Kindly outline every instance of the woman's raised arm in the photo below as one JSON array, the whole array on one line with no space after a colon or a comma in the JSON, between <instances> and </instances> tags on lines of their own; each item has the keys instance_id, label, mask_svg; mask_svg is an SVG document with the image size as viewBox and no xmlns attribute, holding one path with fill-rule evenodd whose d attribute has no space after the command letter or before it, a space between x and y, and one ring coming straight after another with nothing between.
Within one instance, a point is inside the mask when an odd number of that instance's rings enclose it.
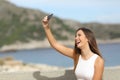
<instances>
[{"instance_id":1,"label":"woman's raised arm","mask_svg":"<svg viewBox=\"0 0 120 80\"><path fill-rule=\"evenodd\" d=\"M74 58L74 50L71 48L66 47L58 43L54 37L50 29L49 24L48 16L47 16L43 18L42 23L44 29L49 42L52 47L64 55L70 57L70 58Z\"/></svg>"}]
</instances>

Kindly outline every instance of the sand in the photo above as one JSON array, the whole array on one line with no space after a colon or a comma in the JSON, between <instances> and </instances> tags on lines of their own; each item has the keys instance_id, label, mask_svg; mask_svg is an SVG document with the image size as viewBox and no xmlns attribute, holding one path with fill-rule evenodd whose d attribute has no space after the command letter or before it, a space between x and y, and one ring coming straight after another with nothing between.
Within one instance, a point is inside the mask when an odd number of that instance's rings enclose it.
<instances>
[{"instance_id":1,"label":"sand","mask_svg":"<svg viewBox=\"0 0 120 80\"><path fill-rule=\"evenodd\" d=\"M46 71L24 71L10 72L0 72L0 80L76 80L73 70L69 69L65 69L67 70L60 70ZM103 77L103 80L120 80L120 66L116 67L112 67L106 68L105 69Z\"/></svg>"}]
</instances>

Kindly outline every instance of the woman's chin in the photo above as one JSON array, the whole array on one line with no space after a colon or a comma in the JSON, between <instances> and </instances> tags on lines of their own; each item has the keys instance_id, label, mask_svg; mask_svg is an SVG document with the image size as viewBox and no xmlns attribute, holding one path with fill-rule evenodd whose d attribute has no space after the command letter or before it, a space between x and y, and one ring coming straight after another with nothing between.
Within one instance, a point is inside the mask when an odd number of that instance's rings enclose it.
<instances>
[{"instance_id":1,"label":"woman's chin","mask_svg":"<svg viewBox=\"0 0 120 80\"><path fill-rule=\"evenodd\" d=\"M77 45L77 48L81 48L81 45Z\"/></svg>"}]
</instances>

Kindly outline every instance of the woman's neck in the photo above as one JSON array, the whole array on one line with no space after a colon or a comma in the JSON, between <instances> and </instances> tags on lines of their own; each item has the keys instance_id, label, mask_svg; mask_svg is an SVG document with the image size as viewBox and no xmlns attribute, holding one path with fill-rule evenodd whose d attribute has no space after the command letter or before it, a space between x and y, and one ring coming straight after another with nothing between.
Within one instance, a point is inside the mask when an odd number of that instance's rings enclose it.
<instances>
[{"instance_id":1,"label":"woman's neck","mask_svg":"<svg viewBox=\"0 0 120 80\"><path fill-rule=\"evenodd\" d=\"M86 60L90 58L94 53L90 50L89 46L87 47L85 47L81 49L81 54L82 58L86 59Z\"/></svg>"}]
</instances>

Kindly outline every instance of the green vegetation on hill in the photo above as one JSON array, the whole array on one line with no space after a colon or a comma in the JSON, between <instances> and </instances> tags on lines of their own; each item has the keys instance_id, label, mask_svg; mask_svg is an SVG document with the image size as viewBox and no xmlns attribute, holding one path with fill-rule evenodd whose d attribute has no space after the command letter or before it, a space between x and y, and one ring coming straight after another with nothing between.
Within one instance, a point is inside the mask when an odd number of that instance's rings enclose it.
<instances>
[{"instance_id":1,"label":"green vegetation on hill","mask_svg":"<svg viewBox=\"0 0 120 80\"><path fill-rule=\"evenodd\" d=\"M28 42L30 40L44 40L46 38L45 33L42 26L41 21L44 16L48 15L48 14L38 10L34 10L25 8L18 7L4 0L0 0L0 46L2 46L6 44L11 44L17 42L15 41ZM78 25L78 27L86 27L91 29L95 32L95 36L100 39L109 39L120 38L120 24L108 24L90 23L86 23L82 24L78 22L75 21L69 22L69 20L63 20L57 17L54 17L51 19L50 26L52 29L52 33L53 31L55 38L61 40L74 39L75 28L73 28L73 26Z\"/></svg>"}]
</instances>

